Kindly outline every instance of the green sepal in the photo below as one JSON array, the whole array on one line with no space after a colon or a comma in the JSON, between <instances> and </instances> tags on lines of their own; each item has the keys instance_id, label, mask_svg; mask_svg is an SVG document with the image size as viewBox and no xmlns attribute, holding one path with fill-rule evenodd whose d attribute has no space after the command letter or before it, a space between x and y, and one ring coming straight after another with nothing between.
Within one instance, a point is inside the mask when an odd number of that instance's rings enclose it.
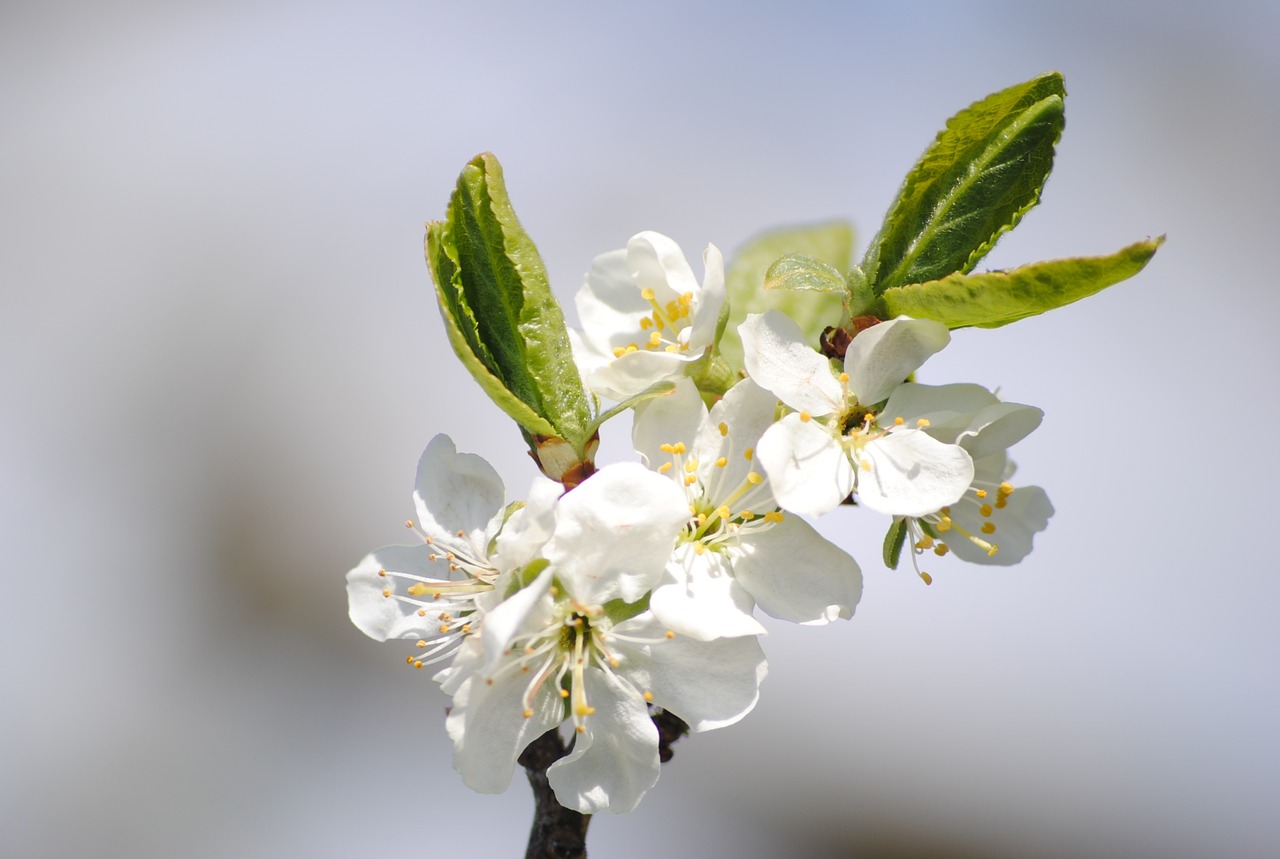
<instances>
[{"instance_id":1,"label":"green sepal","mask_svg":"<svg viewBox=\"0 0 1280 859\"><path fill-rule=\"evenodd\" d=\"M1039 202L1041 190L1052 167L1055 146L1064 128L1063 102L1065 91L1061 73L1050 72L982 99L953 116L907 176L861 266L878 294L893 286L930 281L958 272L970 272L1004 232L1016 225L1026 212Z\"/></svg>"},{"instance_id":2,"label":"green sepal","mask_svg":"<svg viewBox=\"0 0 1280 859\"><path fill-rule=\"evenodd\" d=\"M609 420L647 400L672 393L676 387L676 382L668 380L664 380L655 383L638 394L628 398L615 406L598 415L589 427L594 432L598 432L600 427Z\"/></svg>"},{"instance_id":3,"label":"green sepal","mask_svg":"<svg viewBox=\"0 0 1280 859\"><path fill-rule=\"evenodd\" d=\"M885 536L882 549L884 564L890 569L896 569L904 546L907 533L906 520L902 517L895 517Z\"/></svg>"},{"instance_id":4,"label":"green sepal","mask_svg":"<svg viewBox=\"0 0 1280 859\"><path fill-rule=\"evenodd\" d=\"M765 275L764 290L784 290L845 293L847 289L846 279L836 267L803 254L789 254L776 260L768 269Z\"/></svg>"},{"instance_id":5,"label":"green sepal","mask_svg":"<svg viewBox=\"0 0 1280 859\"><path fill-rule=\"evenodd\" d=\"M1067 258L1033 263L1010 270L954 275L930 282L889 288L882 297L890 316L904 315L941 321L953 329L970 326L994 328L1062 306L1094 294L1141 271L1164 241L1162 236L1132 244L1111 255Z\"/></svg>"},{"instance_id":6,"label":"green sepal","mask_svg":"<svg viewBox=\"0 0 1280 859\"><path fill-rule=\"evenodd\" d=\"M735 255L726 272L729 318L717 349L735 374L743 367L743 348L736 329L750 314L775 309L783 310L796 321L814 346L824 328L839 323L843 310L842 295L833 293L765 289L765 276L772 264L781 257L791 254L801 254L842 271L849 269L854 239L852 227L846 222L834 221L817 224L785 228L764 233L753 238Z\"/></svg>"},{"instance_id":7,"label":"green sepal","mask_svg":"<svg viewBox=\"0 0 1280 859\"><path fill-rule=\"evenodd\" d=\"M572 353L563 314L550 289L545 268L533 242L520 225L507 194L500 165L493 155L486 153L476 157L462 170L444 221L428 224L427 253L450 341L462 361L490 397L530 435L563 438L581 453L589 440L590 409Z\"/></svg>"}]
</instances>

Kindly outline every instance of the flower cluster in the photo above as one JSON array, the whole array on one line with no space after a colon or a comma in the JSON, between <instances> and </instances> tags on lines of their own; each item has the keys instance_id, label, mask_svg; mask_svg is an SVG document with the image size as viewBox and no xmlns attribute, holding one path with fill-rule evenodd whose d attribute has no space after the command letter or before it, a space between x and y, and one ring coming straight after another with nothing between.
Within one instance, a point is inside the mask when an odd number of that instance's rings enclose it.
<instances>
[{"instance_id":1,"label":"flower cluster","mask_svg":"<svg viewBox=\"0 0 1280 859\"><path fill-rule=\"evenodd\" d=\"M863 590L859 563L804 520L852 503L888 516L893 560L904 550L926 583L921 557L949 553L978 564L1011 564L1026 555L1053 511L1041 488L1013 485L1007 449L1037 427L1043 414L1035 407L1004 402L977 384L930 386L910 381L920 366L949 343L948 326L925 318L864 319L851 329L843 354L817 349L794 320L779 310L750 314L736 331L743 347L743 367L719 367L718 342L727 317L724 260L714 245L705 249L701 282L674 241L649 231L594 261L575 303L584 328L568 336L585 389L620 405L599 419L633 408L634 461L587 468L580 484L537 476L522 502L508 503L503 481L482 458L458 452L449 437L434 437L421 458L414 497L418 545L385 547L370 554L347 576L351 621L373 639L413 641L407 664L431 673L452 702L446 725L463 782L484 793L505 790L522 749L545 732L562 726L572 735L572 750L546 773L560 803L583 813L630 811L659 777L659 739L652 715L665 710L697 732L734 724L754 708L766 670L760 615L811 626L851 618Z\"/></svg>"}]
</instances>

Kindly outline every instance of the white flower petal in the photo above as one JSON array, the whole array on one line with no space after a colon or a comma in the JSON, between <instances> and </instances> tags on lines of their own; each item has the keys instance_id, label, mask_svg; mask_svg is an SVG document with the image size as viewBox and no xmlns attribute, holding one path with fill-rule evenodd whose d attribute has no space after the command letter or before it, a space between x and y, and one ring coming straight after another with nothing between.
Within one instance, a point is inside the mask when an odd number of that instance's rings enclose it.
<instances>
[{"instance_id":1,"label":"white flower petal","mask_svg":"<svg viewBox=\"0 0 1280 859\"><path fill-rule=\"evenodd\" d=\"M523 629L537 629L544 626L550 620L551 600L546 596L552 582L552 572L547 568L533 582L506 598L494 608L484 614L481 629L481 638L486 656L485 672L491 671L502 657L507 646L514 636Z\"/></svg>"},{"instance_id":2,"label":"white flower petal","mask_svg":"<svg viewBox=\"0 0 1280 859\"><path fill-rule=\"evenodd\" d=\"M539 474L534 479L524 506L514 512L508 518L496 540L496 550L492 559L497 568L504 571L522 567L536 557L554 530L556 506L565 489L562 484Z\"/></svg>"},{"instance_id":3,"label":"white flower petal","mask_svg":"<svg viewBox=\"0 0 1280 859\"><path fill-rule=\"evenodd\" d=\"M768 475L770 489L782 508L801 514L819 515L835 508L847 497L854 487L854 475L852 467L840 444L826 428L813 421L803 421L798 414L791 413L768 429L759 441L755 457Z\"/></svg>"},{"instance_id":4,"label":"white flower petal","mask_svg":"<svg viewBox=\"0 0 1280 859\"><path fill-rule=\"evenodd\" d=\"M583 345L592 353L590 361L594 367L612 361L614 347L625 347L640 329L639 320L650 313L650 304L642 298L631 274L626 250L620 249L596 256L587 274L583 285L575 297L575 305L581 326L580 333Z\"/></svg>"},{"instance_id":5,"label":"white flower petal","mask_svg":"<svg viewBox=\"0 0 1280 859\"><path fill-rule=\"evenodd\" d=\"M585 721L586 731L576 734L572 753L551 765L547 772L547 778L560 804L583 814L593 814L607 809L615 813L624 813L634 809L646 791L655 785L659 776L658 735L646 703L637 690L616 675L596 669L586 671L584 678L587 700L594 711Z\"/></svg>"},{"instance_id":6,"label":"white flower petal","mask_svg":"<svg viewBox=\"0 0 1280 859\"><path fill-rule=\"evenodd\" d=\"M418 468L414 497L419 526L424 533L451 546L464 538L478 558L486 557L488 543L501 525L505 494L503 484L496 471L482 458L473 454L458 454L453 441L441 433L433 438L422 455Z\"/></svg>"},{"instance_id":7,"label":"white flower petal","mask_svg":"<svg viewBox=\"0 0 1280 859\"><path fill-rule=\"evenodd\" d=\"M790 407L819 417L843 409L843 388L832 372L829 359L807 345L801 329L790 317L778 310L770 310L763 314L751 314L738 328L744 351L744 361L749 374L758 384L769 390Z\"/></svg>"},{"instance_id":8,"label":"white flower petal","mask_svg":"<svg viewBox=\"0 0 1280 859\"><path fill-rule=\"evenodd\" d=\"M611 646L624 660L617 671L641 692L650 692L654 703L685 721L695 733L734 724L754 708L759 696L759 686L767 673L767 663L757 638L752 636L725 638L704 642L685 636L664 637L665 630L648 611L615 627L618 636L610 639ZM656 642L640 645L623 640L623 635Z\"/></svg>"},{"instance_id":9,"label":"white flower petal","mask_svg":"<svg viewBox=\"0 0 1280 859\"><path fill-rule=\"evenodd\" d=\"M850 377L849 387L861 405L869 406L885 399L932 355L939 351L949 343L950 338L947 326L934 320L913 319L904 316L875 325L860 332L853 338L846 353L845 368Z\"/></svg>"},{"instance_id":10,"label":"white flower petal","mask_svg":"<svg viewBox=\"0 0 1280 859\"><path fill-rule=\"evenodd\" d=\"M708 490L708 499L713 506L719 506L728 495L737 489L752 469L753 462L744 455L747 449L754 449L765 431L773 424L777 405L776 395L749 379L737 382L712 408L709 417L702 426L694 451L699 463L699 474ZM765 499L754 504L762 508L773 506ZM722 456L727 463L722 468L715 463ZM722 424L727 432L722 435L719 428Z\"/></svg>"},{"instance_id":11,"label":"white flower petal","mask_svg":"<svg viewBox=\"0 0 1280 859\"><path fill-rule=\"evenodd\" d=\"M440 610L454 608L454 603L442 603L439 608L419 617L417 606L384 596L385 591L394 589L392 579L378 574L386 570L431 578L442 578L441 565L429 559L435 551L426 545L384 547L366 556L346 577L350 619L357 628L375 640L431 638L437 634ZM447 577L447 567L442 572Z\"/></svg>"},{"instance_id":12,"label":"white flower petal","mask_svg":"<svg viewBox=\"0 0 1280 859\"><path fill-rule=\"evenodd\" d=\"M671 459L671 455L660 450L662 445L684 443L687 450L693 451L700 427L705 423L707 411L692 379L681 379L672 393L647 400L636 407L633 428L633 446L652 470Z\"/></svg>"},{"instance_id":13,"label":"white flower petal","mask_svg":"<svg viewBox=\"0 0 1280 859\"><path fill-rule=\"evenodd\" d=\"M543 552L576 600L588 604L602 604L618 597L629 603L639 600L659 581L677 535L689 519L689 512L683 491L670 480L633 462L608 465L561 498L554 535Z\"/></svg>"},{"instance_id":14,"label":"white flower petal","mask_svg":"<svg viewBox=\"0 0 1280 859\"><path fill-rule=\"evenodd\" d=\"M693 320L688 340L691 353L698 357L712 344L718 322L718 318L727 296L723 255L715 245L709 244L703 254L704 276L701 290L696 291L692 311Z\"/></svg>"},{"instance_id":15,"label":"white flower petal","mask_svg":"<svg viewBox=\"0 0 1280 859\"><path fill-rule=\"evenodd\" d=\"M619 401L639 394L657 382L681 378L686 372L689 364L699 356L687 353L642 350L630 352L586 373L584 377L589 388L602 396Z\"/></svg>"},{"instance_id":16,"label":"white flower petal","mask_svg":"<svg viewBox=\"0 0 1280 859\"><path fill-rule=\"evenodd\" d=\"M648 605L660 623L678 634L705 641L717 638L764 634L766 629L753 617L754 602L751 596L736 580L725 556L713 551L695 552L693 543L686 543L677 547L667 567L667 576L653 592Z\"/></svg>"},{"instance_id":17,"label":"white flower petal","mask_svg":"<svg viewBox=\"0 0 1280 859\"><path fill-rule=\"evenodd\" d=\"M780 522L742 539L740 553L733 554L733 571L737 581L749 591L763 611L778 619L807 624L823 624L838 618L851 618L862 593L862 576L858 564L849 554L824 538L798 516L788 515Z\"/></svg>"},{"instance_id":18,"label":"white flower petal","mask_svg":"<svg viewBox=\"0 0 1280 859\"><path fill-rule=\"evenodd\" d=\"M518 671L498 677L491 685L483 674L471 674L456 692L446 723L446 729L454 744L453 764L467 786L482 793L501 793L509 786L518 756L529 743L562 722L564 713L563 702L554 689L543 688L532 702L533 716L524 717L524 699L528 677Z\"/></svg>"},{"instance_id":19,"label":"white flower petal","mask_svg":"<svg viewBox=\"0 0 1280 859\"><path fill-rule=\"evenodd\" d=\"M953 384L934 386L906 382L896 387L880 413L879 424L886 427L892 425L896 418L902 417L906 426L915 426L920 419L928 420L927 432L933 437L947 443L955 443L961 432L969 429L974 415L989 406L1000 403L998 398L984 387L974 384Z\"/></svg>"},{"instance_id":20,"label":"white flower petal","mask_svg":"<svg viewBox=\"0 0 1280 859\"><path fill-rule=\"evenodd\" d=\"M1000 453L1027 436L1039 426L1043 418L1043 411L1036 407L1014 403L997 402L976 413L965 431L960 434L958 441L969 453L976 460Z\"/></svg>"},{"instance_id":21,"label":"white flower petal","mask_svg":"<svg viewBox=\"0 0 1280 859\"><path fill-rule=\"evenodd\" d=\"M664 306L686 292L698 292L699 285L683 252L675 241L665 235L652 231L644 231L630 238L626 249L627 263L635 285L639 289L653 289L658 304Z\"/></svg>"},{"instance_id":22,"label":"white flower petal","mask_svg":"<svg viewBox=\"0 0 1280 859\"><path fill-rule=\"evenodd\" d=\"M896 516L921 516L934 512L960 499L972 483L974 473L972 459L960 446L937 441L921 430L904 428L868 442L862 450L862 463L870 463L870 469L859 467L856 490L858 502L875 511Z\"/></svg>"}]
</instances>

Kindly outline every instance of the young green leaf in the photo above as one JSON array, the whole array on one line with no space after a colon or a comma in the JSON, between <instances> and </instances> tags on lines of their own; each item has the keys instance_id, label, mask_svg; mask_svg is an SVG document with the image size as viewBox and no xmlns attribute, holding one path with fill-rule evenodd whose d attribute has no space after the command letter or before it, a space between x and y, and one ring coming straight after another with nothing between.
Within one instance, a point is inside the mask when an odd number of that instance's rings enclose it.
<instances>
[{"instance_id":1,"label":"young green leaf","mask_svg":"<svg viewBox=\"0 0 1280 859\"><path fill-rule=\"evenodd\" d=\"M953 329L969 326L994 328L1071 303L1135 275L1146 265L1164 240L1164 236L1135 243L1111 255L1060 259L1033 263L1010 270L954 275L930 282L893 287L885 291L882 297L891 317L902 314L941 321Z\"/></svg>"},{"instance_id":2,"label":"young green leaf","mask_svg":"<svg viewBox=\"0 0 1280 859\"><path fill-rule=\"evenodd\" d=\"M896 569L899 562L901 553L904 546L907 533L905 518L895 517L892 522L884 538L882 550L883 561L888 569Z\"/></svg>"},{"instance_id":3,"label":"young green leaf","mask_svg":"<svg viewBox=\"0 0 1280 859\"><path fill-rule=\"evenodd\" d=\"M1004 232L1013 227L1039 200L1041 189L1052 167L1054 148L1064 127L1063 100L1065 96L1062 76L1054 71L993 94L954 115L908 175L862 265L877 294L899 284L928 282L954 273L971 271Z\"/></svg>"},{"instance_id":4,"label":"young green leaf","mask_svg":"<svg viewBox=\"0 0 1280 859\"><path fill-rule=\"evenodd\" d=\"M779 308L794 318L814 345L825 326L839 324L843 310L841 294L764 288L766 273L776 260L790 254L800 254L840 271L849 269L853 245L853 228L846 222L834 221L806 226L785 228L764 233L754 238L736 254L726 273L729 319L719 343L718 352L735 371L743 366L743 352L737 329L749 314Z\"/></svg>"},{"instance_id":5,"label":"young green leaf","mask_svg":"<svg viewBox=\"0 0 1280 859\"><path fill-rule=\"evenodd\" d=\"M493 400L530 434L565 438L581 453L589 439L590 409L572 354L562 312L549 287L543 264L534 244L519 223L510 202L497 158L487 153L476 157L462 170L444 221L428 224L427 253L450 341L461 360Z\"/></svg>"},{"instance_id":6,"label":"young green leaf","mask_svg":"<svg viewBox=\"0 0 1280 859\"><path fill-rule=\"evenodd\" d=\"M845 277L840 270L829 264L802 254L789 254L776 260L766 271L764 285L765 290L785 290L845 293L847 288Z\"/></svg>"}]
</instances>

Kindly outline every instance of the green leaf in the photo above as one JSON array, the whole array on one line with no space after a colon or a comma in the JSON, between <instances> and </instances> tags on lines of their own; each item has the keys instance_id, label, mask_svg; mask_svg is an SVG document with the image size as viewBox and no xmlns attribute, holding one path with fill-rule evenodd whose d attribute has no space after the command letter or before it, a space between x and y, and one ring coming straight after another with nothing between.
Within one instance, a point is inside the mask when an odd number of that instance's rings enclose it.
<instances>
[{"instance_id":1,"label":"green leaf","mask_svg":"<svg viewBox=\"0 0 1280 859\"><path fill-rule=\"evenodd\" d=\"M1066 95L1061 74L1052 72L988 96L953 116L907 177L862 265L877 294L896 285L934 280L956 272L970 272L1004 232L1016 225L1027 211L1038 203L1042 187L1052 167L1054 148L1064 127L1063 99Z\"/></svg>"},{"instance_id":2,"label":"green leaf","mask_svg":"<svg viewBox=\"0 0 1280 859\"><path fill-rule=\"evenodd\" d=\"M853 230L847 222L833 221L818 224L774 230L755 237L739 250L726 272L726 285L729 301L729 318L717 350L735 372L743 367L743 352L737 329L749 314L779 308L793 317L814 345L825 327L839 323L843 312L843 302L840 294L776 289L765 291L765 274L777 259L790 254L800 254L841 271L849 269L853 245Z\"/></svg>"},{"instance_id":3,"label":"green leaf","mask_svg":"<svg viewBox=\"0 0 1280 859\"><path fill-rule=\"evenodd\" d=\"M444 221L428 224L427 255L452 346L488 395L530 434L563 437L581 452L589 437L590 409L571 350L563 315L548 284L545 268L533 242L519 224L507 194L500 165L495 157L485 152L471 161L461 173Z\"/></svg>"},{"instance_id":4,"label":"green leaf","mask_svg":"<svg viewBox=\"0 0 1280 859\"><path fill-rule=\"evenodd\" d=\"M901 553L904 546L907 533L906 522L905 518L899 517L894 519L885 536L882 549L882 554L885 565L890 569L896 569L899 562Z\"/></svg>"},{"instance_id":5,"label":"green leaf","mask_svg":"<svg viewBox=\"0 0 1280 859\"><path fill-rule=\"evenodd\" d=\"M847 289L845 277L840 270L829 264L801 254L789 254L776 260L766 271L764 285L765 290L787 290L844 293Z\"/></svg>"},{"instance_id":6,"label":"green leaf","mask_svg":"<svg viewBox=\"0 0 1280 859\"><path fill-rule=\"evenodd\" d=\"M1164 241L1162 236L1135 243L1111 255L1060 259L1033 263L1010 270L970 274L957 274L934 281L891 288L885 291L882 297L891 316L902 314L941 321L953 329L969 326L994 328L1065 305L1096 293L1141 271Z\"/></svg>"}]
</instances>

